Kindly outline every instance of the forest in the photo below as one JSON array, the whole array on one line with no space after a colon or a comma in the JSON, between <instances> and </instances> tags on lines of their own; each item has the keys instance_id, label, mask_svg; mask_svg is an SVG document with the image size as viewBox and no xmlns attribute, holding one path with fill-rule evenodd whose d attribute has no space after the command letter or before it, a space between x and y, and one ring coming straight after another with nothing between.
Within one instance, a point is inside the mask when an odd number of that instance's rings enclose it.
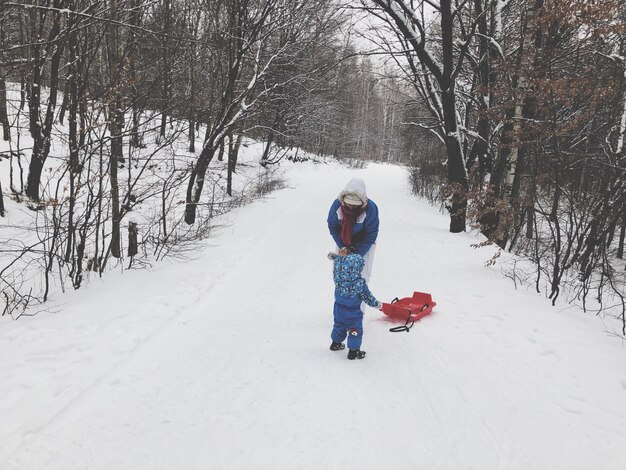
<instances>
[{"instance_id":1,"label":"forest","mask_svg":"<svg viewBox=\"0 0 626 470\"><path fill-rule=\"evenodd\" d=\"M17 317L28 307L45 302L53 289L80 288L89 274L101 276L108 270L142 267L166 257L185 257L209 234L213 217L284 185L277 170L281 162L333 158L357 168L371 161L405 166L413 192L448 213L450 233L477 231L484 236L475 246L495 245L522 260L506 272L515 283L530 285L555 303L561 294L595 312L606 311L620 318L626 335L626 266L624 259L626 225L626 0L154 0L60 0L0 1L0 282L2 315ZM242 147L251 145L259 147L259 161L244 180L246 165L238 160ZM20 207L20 217L9 214ZM498 263L497 253L488 263Z\"/></svg>"}]
</instances>

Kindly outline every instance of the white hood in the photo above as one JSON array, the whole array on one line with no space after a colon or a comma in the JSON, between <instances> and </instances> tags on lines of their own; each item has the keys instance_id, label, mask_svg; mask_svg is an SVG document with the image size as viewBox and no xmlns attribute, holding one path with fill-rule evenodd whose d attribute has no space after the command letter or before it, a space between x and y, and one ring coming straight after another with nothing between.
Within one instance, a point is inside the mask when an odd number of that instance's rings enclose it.
<instances>
[{"instance_id":1,"label":"white hood","mask_svg":"<svg viewBox=\"0 0 626 470\"><path fill-rule=\"evenodd\" d=\"M363 202L364 206L367 205L368 198L367 197L365 183L362 178L354 177L348 182L343 190L339 194L338 198L343 204L344 200L344 196L347 194L356 194Z\"/></svg>"}]
</instances>

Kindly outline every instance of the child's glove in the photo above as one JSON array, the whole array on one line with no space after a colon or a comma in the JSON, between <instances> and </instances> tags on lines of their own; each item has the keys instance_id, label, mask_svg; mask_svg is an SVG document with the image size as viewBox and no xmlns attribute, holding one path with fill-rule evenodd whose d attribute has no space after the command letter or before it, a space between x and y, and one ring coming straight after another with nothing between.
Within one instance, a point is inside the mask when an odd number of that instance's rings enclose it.
<instances>
[{"instance_id":1,"label":"child's glove","mask_svg":"<svg viewBox=\"0 0 626 470\"><path fill-rule=\"evenodd\" d=\"M333 252L329 252L327 255L328 259L332 261L338 257L338 254Z\"/></svg>"}]
</instances>

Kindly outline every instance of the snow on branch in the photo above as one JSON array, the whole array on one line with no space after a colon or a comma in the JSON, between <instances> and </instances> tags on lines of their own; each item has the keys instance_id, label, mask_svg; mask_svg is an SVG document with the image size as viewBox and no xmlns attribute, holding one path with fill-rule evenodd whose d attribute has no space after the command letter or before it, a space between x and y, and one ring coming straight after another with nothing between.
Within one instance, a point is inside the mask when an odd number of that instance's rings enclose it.
<instances>
[{"instance_id":1,"label":"snow on branch","mask_svg":"<svg viewBox=\"0 0 626 470\"><path fill-rule=\"evenodd\" d=\"M373 0L375 4L381 7L390 17L405 37L411 44L415 52L419 57L421 62L425 63L430 72L440 81L443 74L443 66L431 52L426 47L426 35L424 27L421 20L417 15L414 9L403 0Z\"/></svg>"},{"instance_id":2,"label":"snow on branch","mask_svg":"<svg viewBox=\"0 0 626 470\"><path fill-rule=\"evenodd\" d=\"M503 48L499 42L493 37L492 36L484 35L476 31L475 35L477 36L486 38L490 43L492 46L496 48L501 58L505 59L505 56Z\"/></svg>"}]
</instances>

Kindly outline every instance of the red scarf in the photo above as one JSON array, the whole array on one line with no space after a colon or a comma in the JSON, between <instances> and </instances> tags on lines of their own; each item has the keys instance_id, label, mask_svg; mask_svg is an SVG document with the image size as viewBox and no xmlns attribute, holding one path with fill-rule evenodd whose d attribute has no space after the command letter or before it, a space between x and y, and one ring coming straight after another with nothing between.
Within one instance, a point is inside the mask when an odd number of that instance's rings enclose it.
<instances>
[{"instance_id":1,"label":"red scarf","mask_svg":"<svg viewBox=\"0 0 626 470\"><path fill-rule=\"evenodd\" d=\"M342 204L341 207L342 216L343 216L341 223L341 239L344 247L348 247L352 245L352 232L353 226L357 219L364 209L361 205L361 207L349 208Z\"/></svg>"}]
</instances>

